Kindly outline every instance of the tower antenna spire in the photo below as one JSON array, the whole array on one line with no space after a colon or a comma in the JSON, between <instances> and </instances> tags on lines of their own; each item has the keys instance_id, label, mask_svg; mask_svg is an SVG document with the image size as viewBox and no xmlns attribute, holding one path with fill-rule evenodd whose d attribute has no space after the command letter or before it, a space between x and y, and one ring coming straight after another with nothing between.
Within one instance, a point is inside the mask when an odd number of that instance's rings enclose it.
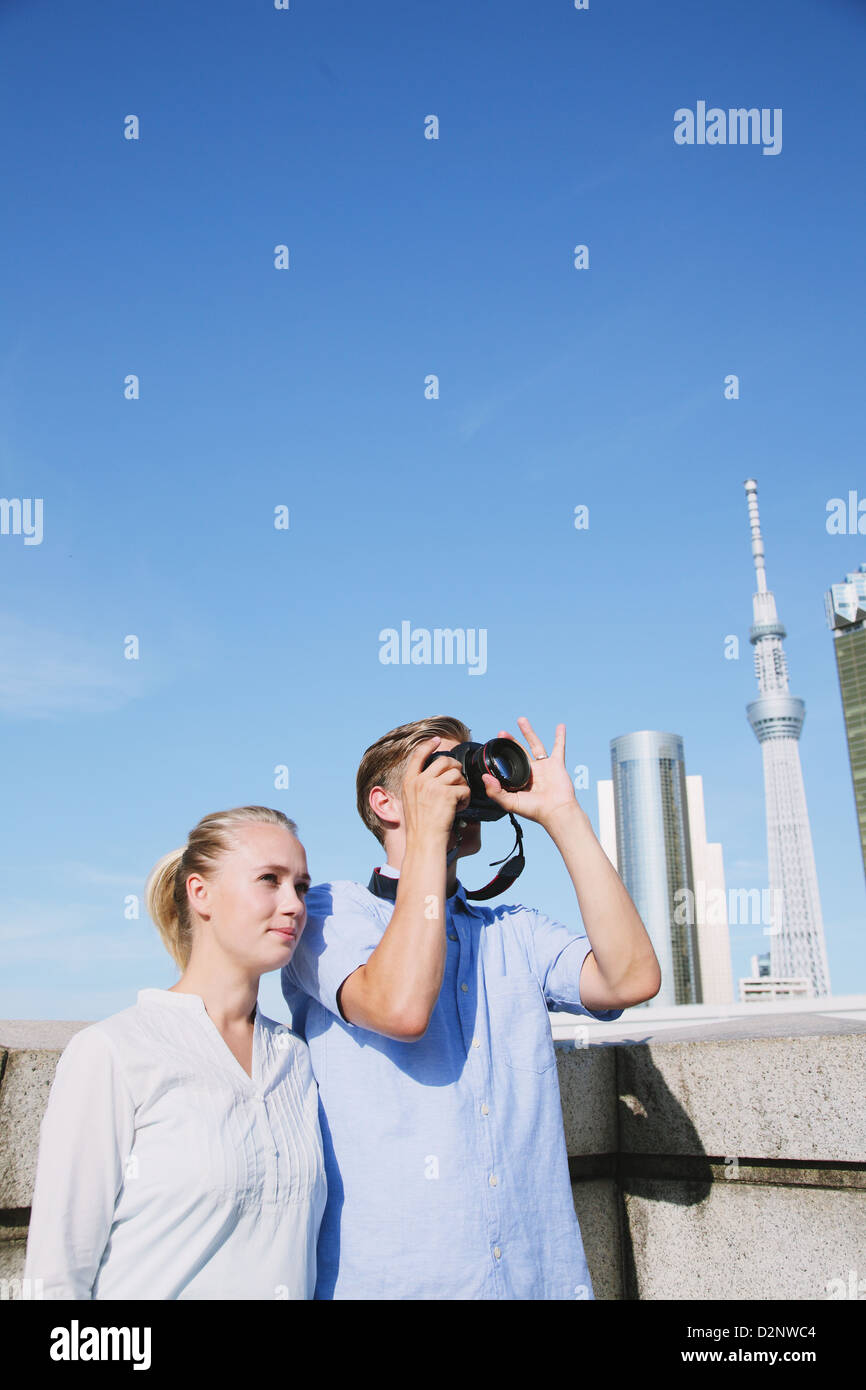
<instances>
[{"instance_id":1,"label":"tower antenna spire","mask_svg":"<svg viewBox=\"0 0 866 1390\"><path fill-rule=\"evenodd\" d=\"M747 495L747 500L751 532L751 541L752 551L757 578L758 592L763 593L767 591L764 548L761 530L757 498L757 482L753 479L747 479L744 484Z\"/></svg>"},{"instance_id":2,"label":"tower antenna spire","mask_svg":"<svg viewBox=\"0 0 866 1390\"><path fill-rule=\"evenodd\" d=\"M777 615L774 593L767 588L763 541L758 510L756 480L748 479L744 484L747 496L753 558L757 577L757 591L753 596L754 623L750 630L759 694L747 707L747 715L763 754L769 881L773 903L779 905L771 925L771 975L779 980L809 980L814 996L826 996L831 991L816 870L798 744L805 716L805 702L790 693L787 663L783 642L787 632Z\"/></svg>"}]
</instances>

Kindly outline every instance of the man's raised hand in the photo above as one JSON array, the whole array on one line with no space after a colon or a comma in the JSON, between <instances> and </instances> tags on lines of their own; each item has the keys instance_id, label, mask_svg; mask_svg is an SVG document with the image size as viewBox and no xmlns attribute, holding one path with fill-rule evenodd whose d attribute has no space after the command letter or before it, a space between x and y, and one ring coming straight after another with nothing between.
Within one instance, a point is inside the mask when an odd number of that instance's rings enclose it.
<instances>
[{"instance_id":1,"label":"man's raised hand","mask_svg":"<svg viewBox=\"0 0 866 1390\"><path fill-rule=\"evenodd\" d=\"M499 780L489 774L484 774L483 779L488 797L503 809L547 827L556 816L578 805L572 781L565 766L565 744L566 726L561 723L557 725L552 749L548 756L541 740L526 717L520 716L517 721L531 756L531 781L528 787L516 792L504 791ZM517 741L509 731L501 729L499 736Z\"/></svg>"}]
</instances>

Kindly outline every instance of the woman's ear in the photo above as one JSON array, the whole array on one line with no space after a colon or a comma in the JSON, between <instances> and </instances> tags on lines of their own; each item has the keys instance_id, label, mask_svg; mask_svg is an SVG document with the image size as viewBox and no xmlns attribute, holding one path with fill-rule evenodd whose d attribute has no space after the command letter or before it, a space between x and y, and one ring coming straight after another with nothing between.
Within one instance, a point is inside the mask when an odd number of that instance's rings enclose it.
<instances>
[{"instance_id":1,"label":"woman's ear","mask_svg":"<svg viewBox=\"0 0 866 1390\"><path fill-rule=\"evenodd\" d=\"M187 877L187 895L190 905L201 915L206 915L209 907L209 886L204 878L199 874L193 873Z\"/></svg>"}]
</instances>

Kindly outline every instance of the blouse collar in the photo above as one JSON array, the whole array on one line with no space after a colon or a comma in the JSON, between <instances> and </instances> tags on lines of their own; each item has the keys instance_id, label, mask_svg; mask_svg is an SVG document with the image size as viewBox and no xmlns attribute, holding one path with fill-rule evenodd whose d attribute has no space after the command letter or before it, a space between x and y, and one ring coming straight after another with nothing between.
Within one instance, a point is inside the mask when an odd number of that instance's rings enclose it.
<instances>
[{"instance_id":1,"label":"blouse collar","mask_svg":"<svg viewBox=\"0 0 866 1390\"><path fill-rule=\"evenodd\" d=\"M146 988L138 991L137 1000L139 1004L165 1004L171 1007L183 1009L190 1013L208 1016L203 999L198 994L154 988ZM254 1021L258 1026L261 1014L256 1003Z\"/></svg>"}]
</instances>

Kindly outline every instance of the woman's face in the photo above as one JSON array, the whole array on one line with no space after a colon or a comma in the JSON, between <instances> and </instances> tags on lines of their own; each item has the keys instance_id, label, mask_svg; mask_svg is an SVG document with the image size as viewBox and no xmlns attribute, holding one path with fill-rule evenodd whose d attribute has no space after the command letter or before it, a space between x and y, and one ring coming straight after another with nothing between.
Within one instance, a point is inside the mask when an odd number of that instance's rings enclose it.
<instances>
[{"instance_id":1,"label":"woman's face","mask_svg":"<svg viewBox=\"0 0 866 1390\"><path fill-rule=\"evenodd\" d=\"M196 933L204 933L209 943L242 966L262 973L285 966L291 958L306 922L305 896L310 884L305 852L299 840L285 828L271 823L248 823L235 830L236 848L225 854L209 879L193 874L187 881L191 904L204 920L196 925Z\"/></svg>"}]
</instances>

